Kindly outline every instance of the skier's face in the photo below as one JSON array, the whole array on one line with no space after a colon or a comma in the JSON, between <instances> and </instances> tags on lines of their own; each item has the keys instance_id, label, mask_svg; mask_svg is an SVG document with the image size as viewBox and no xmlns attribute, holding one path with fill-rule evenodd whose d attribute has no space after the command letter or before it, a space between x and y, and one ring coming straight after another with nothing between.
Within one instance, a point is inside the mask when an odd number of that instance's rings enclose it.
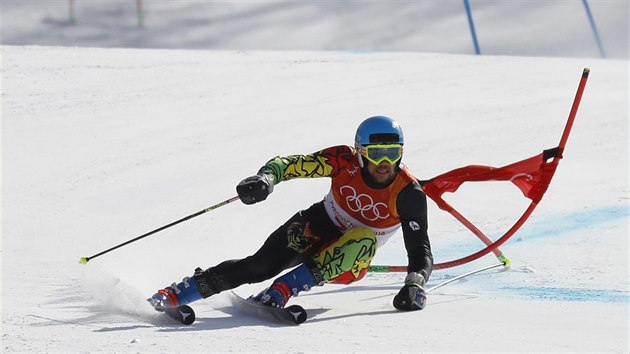
<instances>
[{"instance_id":1,"label":"skier's face","mask_svg":"<svg viewBox=\"0 0 630 354\"><path fill-rule=\"evenodd\" d=\"M382 184L387 184L391 182L394 178L396 173L396 166L391 164L387 161L382 161L377 165L371 162L368 162L367 169L370 175L377 183Z\"/></svg>"}]
</instances>

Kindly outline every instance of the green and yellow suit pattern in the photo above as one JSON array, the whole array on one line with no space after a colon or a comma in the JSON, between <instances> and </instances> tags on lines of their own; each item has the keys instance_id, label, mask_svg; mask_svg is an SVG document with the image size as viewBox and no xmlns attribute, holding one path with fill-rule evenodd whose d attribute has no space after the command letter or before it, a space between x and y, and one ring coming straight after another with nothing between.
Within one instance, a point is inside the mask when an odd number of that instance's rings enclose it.
<instances>
[{"instance_id":1,"label":"green and yellow suit pattern","mask_svg":"<svg viewBox=\"0 0 630 354\"><path fill-rule=\"evenodd\" d=\"M314 259L320 267L324 280L328 282L349 283L361 279L365 274L375 254L377 247L376 237L371 229L361 227L348 230L343 236L314 255ZM284 157L276 157L268 161L258 172L273 176L275 184L297 178L336 177L357 158L354 151L350 146L341 145L332 147L307 155L292 155ZM287 234L289 247L301 253L305 252L310 249L309 239L317 236L311 234L308 224L295 223L290 226Z\"/></svg>"},{"instance_id":2,"label":"green and yellow suit pattern","mask_svg":"<svg viewBox=\"0 0 630 354\"><path fill-rule=\"evenodd\" d=\"M262 173L273 176L274 184L296 178L335 177L343 168L349 164L353 151L349 146L336 146L306 155L292 155L284 157L276 157L268 161L257 173ZM313 243L318 241L319 237L311 233L309 223L293 222L287 229L287 239L288 247L299 253L305 253L311 250Z\"/></svg>"},{"instance_id":3,"label":"green and yellow suit pattern","mask_svg":"<svg viewBox=\"0 0 630 354\"><path fill-rule=\"evenodd\" d=\"M349 164L353 155L353 150L347 146L335 146L311 154L303 155L292 155L284 157L276 157L268 161L258 172L272 175L276 184L282 181L287 181L294 178L305 178L332 177L338 174L343 168Z\"/></svg>"},{"instance_id":4,"label":"green and yellow suit pattern","mask_svg":"<svg viewBox=\"0 0 630 354\"><path fill-rule=\"evenodd\" d=\"M364 276L368 269L371 262L375 255L377 247L377 241L373 231L371 229L363 227L358 227L349 230L340 238L325 248L320 252L314 258L318 265L325 281L346 284L359 280Z\"/></svg>"}]
</instances>

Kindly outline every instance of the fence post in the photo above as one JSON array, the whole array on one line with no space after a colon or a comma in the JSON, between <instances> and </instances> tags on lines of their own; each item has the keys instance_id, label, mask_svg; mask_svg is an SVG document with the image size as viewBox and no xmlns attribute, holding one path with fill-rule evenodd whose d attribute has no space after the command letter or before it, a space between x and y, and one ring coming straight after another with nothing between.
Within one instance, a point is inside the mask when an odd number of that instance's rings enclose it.
<instances>
[{"instance_id":1,"label":"fence post","mask_svg":"<svg viewBox=\"0 0 630 354\"><path fill-rule=\"evenodd\" d=\"M144 26L144 13L143 9L142 0L137 0L136 3L137 10L138 26L141 28L145 27Z\"/></svg>"},{"instance_id":2,"label":"fence post","mask_svg":"<svg viewBox=\"0 0 630 354\"><path fill-rule=\"evenodd\" d=\"M76 23L75 10L75 5L74 0L69 0L68 9L68 20L70 24L72 24Z\"/></svg>"},{"instance_id":3,"label":"fence post","mask_svg":"<svg viewBox=\"0 0 630 354\"><path fill-rule=\"evenodd\" d=\"M469 25L473 42L474 47L476 55L480 55L480 48L478 42L474 24L470 5L469 0L464 0L464 4L466 11Z\"/></svg>"},{"instance_id":4,"label":"fence post","mask_svg":"<svg viewBox=\"0 0 630 354\"><path fill-rule=\"evenodd\" d=\"M602 58L605 58L606 56L600 37L593 17L587 0L583 0L583 4L594 36L596 43L598 47L599 53Z\"/></svg>"}]
</instances>

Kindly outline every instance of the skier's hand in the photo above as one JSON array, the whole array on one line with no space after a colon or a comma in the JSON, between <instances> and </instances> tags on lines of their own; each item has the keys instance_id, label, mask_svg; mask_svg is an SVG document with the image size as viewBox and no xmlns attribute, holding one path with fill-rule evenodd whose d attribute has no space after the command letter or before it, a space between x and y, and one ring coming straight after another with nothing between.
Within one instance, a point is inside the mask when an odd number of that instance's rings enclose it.
<instances>
[{"instance_id":1,"label":"skier's hand","mask_svg":"<svg viewBox=\"0 0 630 354\"><path fill-rule=\"evenodd\" d=\"M265 200L267 197L273 190L274 183L271 175L263 174L249 177L240 182L236 187L236 190L241 201L245 204L253 204Z\"/></svg>"},{"instance_id":2,"label":"skier's hand","mask_svg":"<svg viewBox=\"0 0 630 354\"><path fill-rule=\"evenodd\" d=\"M393 304L396 309L404 311L414 311L424 309L426 302L426 294L423 288L424 282L424 277L416 273L409 273L405 280L405 284L396 296L394 297Z\"/></svg>"}]
</instances>

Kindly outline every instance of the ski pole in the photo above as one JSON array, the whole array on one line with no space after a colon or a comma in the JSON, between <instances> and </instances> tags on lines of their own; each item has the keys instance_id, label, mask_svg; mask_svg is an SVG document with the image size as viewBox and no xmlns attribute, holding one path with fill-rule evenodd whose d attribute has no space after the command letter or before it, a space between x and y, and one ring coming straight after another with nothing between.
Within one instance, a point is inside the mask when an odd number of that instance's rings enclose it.
<instances>
[{"instance_id":1,"label":"ski pole","mask_svg":"<svg viewBox=\"0 0 630 354\"><path fill-rule=\"evenodd\" d=\"M461 279L468 276L488 270L500 267L504 267L505 269L509 269L510 265L509 260L505 259L500 263L488 266L462 274L453 278L446 280L427 289L426 294L433 291L448 284ZM382 273L397 272L407 272L407 266L376 265L370 266L368 272Z\"/></svg>"},{"instance_id":2,"label":"ski pole","mask_svg":"<svg viewBox=\"0 0 630 354\"><path fill-rule=\"evenodd\" d=\"M382 273L401 272L407 272L407 266L397 265L370 265L368 269L368 272L377 273Z\"/></svg>"},{"instance_id":3,"label":"ski pole","mask_svg":"<svg viewBox=\"0 0 630 354\"><path fill-rule=\"evenodd\" d=\"M408 272L407 266L401 265L370 265L367 272L374 273L385 273L404 272ZM508 258L503 255L496 258L507 268L510 268L512 262ZM433 270L438 269L444 269L442 268L437 268L434 266Z\"/></svg>"},{"instance_id":4,"label":"ski pole","mask_svg":"<svg viewBox=\"0 0 630 354\"><path fill-rule=\"evenodd\" d=\"M80 264L87 264L88 261L92 259L100 256L114 250L141 239L173 226L182 222L188 220L225 205L240 199L236 196L231 198L214 205L190 215L154 230L144 234L101 252L89 257L80 257Z\"/></svg>"},{"instance_id":5,"label":"ski pole","mask_svg":"<svg viewBox=\"0 0 630 354\"><path fill-rule=\"evenodd\" d=\"M468 276L488 270L499 267L507 267L508 265L504 262L501 263L484 267L479 269L468 272L447 280L443 282L429 288L424 292L429 293L435 290L448 284L456 281Z\"/></svg>"}]
</instances>

